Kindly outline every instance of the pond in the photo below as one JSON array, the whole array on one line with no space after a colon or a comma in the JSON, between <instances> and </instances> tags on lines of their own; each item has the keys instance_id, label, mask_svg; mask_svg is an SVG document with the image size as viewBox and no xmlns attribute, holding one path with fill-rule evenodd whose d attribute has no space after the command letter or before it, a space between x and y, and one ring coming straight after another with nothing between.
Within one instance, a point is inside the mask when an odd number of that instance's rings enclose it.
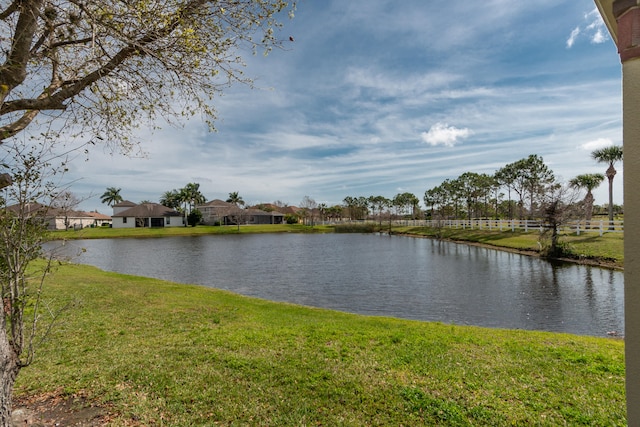
<instances>
[{"instance_id":1,"label":"pond","mask_svg":"<svg viewBox=\"0 0 640 427\"><path fill-rule=\"evenodd\" d=\"M379 315L464 325L563 332L585 335L604 336L613 332L624 335L623 272L566 263L552 263L536 258L490 249L428 239L371 234L248 234L138 239L109 239L70 241L61 250L75 262L93 265L105 270L224 289L249 296L368 315Z\"/></svg>"}]
</instances>

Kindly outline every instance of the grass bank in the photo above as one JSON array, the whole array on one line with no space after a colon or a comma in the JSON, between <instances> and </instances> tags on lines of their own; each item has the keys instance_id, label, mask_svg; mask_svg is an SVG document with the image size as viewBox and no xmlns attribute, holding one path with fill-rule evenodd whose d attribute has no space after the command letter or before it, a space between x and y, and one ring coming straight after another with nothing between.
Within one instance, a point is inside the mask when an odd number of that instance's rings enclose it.
<instances>
[{"instance_id":1,"label":"grass bank","mask_svg":"<svg viewBox=\"0 0 640 427\"><path fill-rule=\"evenodd\" d=\"M546 333L490 329L354 315L242 297L227 292L105 272L88 266L64 265L55 274L45 292L57 306L73 302L40 351L35 363L19 375L17 396L52 394L67 396L77 395L110 410L110 425L178 426L223 425L493 425L625 425L623 340Z\"/></svg>"},{"instance_id":2,"label":"grass bank","mask_svg":"<svg viewBox=\"0 0 640 427\"><path fill-rule=\"evenodd\" d=\"M466 229L419 227L394 227L391 231L395 233L445 239L457 241L481 244L531 253L539 253L540 249L539 240L540 235L538 231L527 232L521 231L476 230ZM624 264L624 233L604 233L602 237L597 233L583 233L579 235L573 233L561 235L560 242L568 258L574 261L591 263L608 267L622 268Z\"/></svg>"}]
</instances>

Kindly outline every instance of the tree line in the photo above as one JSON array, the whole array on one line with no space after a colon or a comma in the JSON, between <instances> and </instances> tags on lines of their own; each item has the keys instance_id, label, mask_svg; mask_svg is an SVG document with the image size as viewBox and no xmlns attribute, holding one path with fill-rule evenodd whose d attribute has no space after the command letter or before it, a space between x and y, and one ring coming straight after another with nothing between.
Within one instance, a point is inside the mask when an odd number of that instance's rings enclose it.
<instances>
[{"instance_id":1,"label":"tree line","mask_svg":"<svg viewBox=\"0 0 640 427\"><path fill-rule=\"evenodd\" d=\"M553 171L546 165L542 157L534 154L503 166L493 174L466 172L454 179L446 179L440 184L425 191L423 200L426 211L421 211L418 198L413 193L400 193L390 199L383 196L357 197L348 196L344 198L343 205L337 208L346 211L346 217L356 220L372 217L392 216L415 219L470 219L485 218L508 219L524 219L543 218L550 203L554 203L561 192L563 196L560 204L573 204L580 208L583 218L591 220L594 209L594 198L592 193L607 177L609 184L609 195L608 212L610 221L614 220L613 187L613 180L616 174L615 164L623 160L622 146L610 146L591 153L591 157L599 163L605 163L608 167L606 174L592 173L578 175L566 183L559 182ZM586 191L586 196L580 201L575 200L575 195L569 196L569 190Z\"/></svg>"},{"instance_id":2,"label":"tree line","mask_svg":"<svg viewBox=\"0 0 640 427\"><path fill-rule=\"evenodd\" d=\"M551 203L555 203L560 190L566 187L560 205L572 204L579 209L584 219L591 220L595 207L592 191L607 178L609 183L609 202L607 208L610 222L614 219L613 180L616 174L615 164L623 160L622 146L610 146L591 153L591 157L598 162L608 164L606 174L592 173L578 175L566 183L559 182L554 173L545 163L542 157L534 154L503 166L493 174L466 172L454 179L446 179L440 184L425 191L423 198L425 210L420 208L420 199L411 192L398 193L392 199L381 195L369 196L346 196L341 204L330 206L325 203L317 203L312 197L304 196L294 214L288 214L287 221L313 225L316 220L355 220L376 219L381 223L383 219L473 219L484 218L507 219L525 219L542 218ZM195 206L207 202L198 183L188 183L185 187L167 191L159 198L159 203L184 213L191 225L199 223L200 215ZM121 201L120 188L109 187L101 197L101 201L111 206ZM226 201L240 207L246 204L237 191L230 193ZM580 201L575 200L575 195L567 196L569 190L586 191L586 196ZM283 202L274 202L276 206L287 207ZM267 205L259 204L256 208L263 209Z\"/></svg>"}]
</instances>

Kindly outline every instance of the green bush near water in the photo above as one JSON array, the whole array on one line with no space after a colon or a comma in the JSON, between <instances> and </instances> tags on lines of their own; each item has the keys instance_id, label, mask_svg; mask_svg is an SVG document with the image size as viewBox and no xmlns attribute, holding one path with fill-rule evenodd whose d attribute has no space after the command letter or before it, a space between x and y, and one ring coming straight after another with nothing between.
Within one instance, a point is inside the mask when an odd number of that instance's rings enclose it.
<instances>
[{"instance_id":1,"label":"green bush near water","mask_svg":"<svg viewBox=\"0 0 640 427\"><path fill-rule=\"evenodd\" d=\"M116 413L111 425L209 426L214 425L405 425L505 426L510 425L625 425L625 412L623 340L537 332L502 330L354 315L242 297L228 292L106 272L88 266L64 265L55 273L46 289L47 297L58 306L75 303L63 316L38 354L35 364L25 369L18 378L16 395L46 394L79 395Z\"/></svg>"}]
</instances>

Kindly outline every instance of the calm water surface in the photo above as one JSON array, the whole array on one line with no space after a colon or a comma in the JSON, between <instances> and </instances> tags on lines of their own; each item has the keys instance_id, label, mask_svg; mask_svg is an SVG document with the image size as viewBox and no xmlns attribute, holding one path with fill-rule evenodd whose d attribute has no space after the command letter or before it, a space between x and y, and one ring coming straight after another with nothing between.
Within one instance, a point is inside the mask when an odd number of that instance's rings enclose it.
<instances>
[{"instance_id":1,"label":"calm water surface","mask_svg":"<svg viewBox=\"0 0 640 427\"><path fill-rule=\"evenodd\" d=\"M381 235L337 234L306 235L302 234L268 234L155 238L151 239L104 239L66 242L63 252L76 255L81 247L87 250L72 259L76 262L93 265L105 270L225 289L244 295L369 315L381 315L412 319L515 329L541 330L600 336L612 331L624 335L623 294L623 276L622 272L570 264L554 264L535 258L495 250L426 239Z\"/></svg>"}]
</instances>

